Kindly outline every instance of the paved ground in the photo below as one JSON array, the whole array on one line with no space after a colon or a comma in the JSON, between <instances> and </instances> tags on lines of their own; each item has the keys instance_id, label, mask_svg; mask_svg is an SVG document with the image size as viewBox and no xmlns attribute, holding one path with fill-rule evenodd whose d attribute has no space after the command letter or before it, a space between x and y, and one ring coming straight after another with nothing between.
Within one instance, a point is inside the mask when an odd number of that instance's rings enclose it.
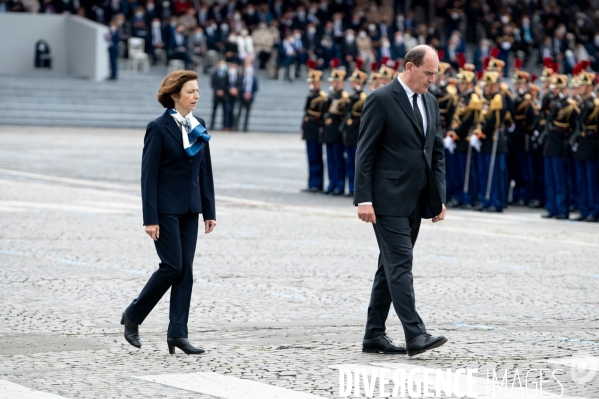
<instances>
[{"instance_id":1,"label":"paved ground","mask_svg":"<svg viewBox=\"0 0 599 399\"><path fill-rule=\"evenodd\" d=\"M339 397L339 372L329 366L343 364L399 363L430 368L478 368L483 378L487 369L525 373L530 369L564 369L555 373L564 388L563 397L599 398L599 375L586 384L572 382L572 374L598 367L588 363L575 370L563 365L585 356L599 357L599 224L540 220L539 212L512 208L500 216L452 210L444 222L434 225L425 220L415 252L415 285L419 311L431 333L447 335L449 343L435 351L413 358L361 354L360 343L378 251L371 227L357 220L350 199L300 193L305 184L306 170L303 142L291 135L214 133L211 143L216 181L218 226L214 234L199 237L190 320L190 339L209 350L203 357L168 356L165 339L168 311L167 295L141 327L143 347L140 351L125 343L119 323L121 311L134 298L158 263L152 243L143 232L138 182L143 131L12 127L0 126L0 394L0 398L35 397L47 393L69 398L211 398L204 389L175 383L174 373L201 382L200 371L232 376L231 388L248 380L288 389L279 397L265 388L263 398L293 398L293 392L305 392L322 397ZM388 333L399 342L403 341L400 325L392 312ZM545 383L545 392L562 393L558 384ZM21 395L9 392L14 386L36 390ZM248 394L221 397L254 398Z\"/></svg>"}]
</instances>

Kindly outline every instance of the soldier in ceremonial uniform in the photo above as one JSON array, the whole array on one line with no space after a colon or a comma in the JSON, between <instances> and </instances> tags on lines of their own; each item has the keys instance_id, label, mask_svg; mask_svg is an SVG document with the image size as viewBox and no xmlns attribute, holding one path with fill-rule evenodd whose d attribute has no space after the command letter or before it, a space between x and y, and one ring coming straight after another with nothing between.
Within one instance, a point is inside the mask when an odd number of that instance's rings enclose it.
<instances>
[{"instance_id":1,"label":"soldier in ceremonial uniform","mask_svg":"<svg viewBox=\"0 0 599 399\"><path fill-rule=\"evenodd\" d=\"M478 123L473 133L481 140L481 151L479 155L478 172L479 192L482 198L482 205L479 209L490 212L503 212L504 205L503 200L505 187L502 183L506 172L505 157L507 146L503 123L506 119L511 118L506 102L500 91L500 77L497 71L488 71L483 74L482 80L485 99Z\"/></svg>"},{"instance_id":2,"label":"soldier in ceremonial uniform","mask_svg":"<svg viewBox=\"0 0 599 399\"><path fill-rule=\"evenodd\" d=\"M453 205L468 209L472 208L477 200L477 194L476 163L473 148L470 144L470 134L473 128L479 120L482 107L482 97L479 89L475 85L475 79L474 66L470 64L465 64L464 68L460 70L457 76L460 93L447 134L454 142L456 146L454 151L455 159L455 167L453 173L457 190L454 195L456 201Z\"/></svg>"},{"instance_id":3,"label":"soldier in ceremonial uniform","mask_svg":"<svg viewBox=\"0 0 599 399\"><path fill-rule=\"evenodd\" d=\"M357 148L357 142L362 113L362 111L367 95L363 90L368 75L360 70L361 66L357 61L355 70L349 79L351 83L351 88L354 92L350 97L345 109L345 118L342 125L344 130L343 135L346 160L346 174L348 181L348 185L349 191L348 195L353 197L354 191L355 163L355 156Z\"/></svg>"},{"instance_id":4,"label":"soldier in ceremonial uniform","mask_svg":"<svg viewBox=\"0 0 599 399\"><path fill-rule=\"evenodd\" d=\"M338 63L335 63L335 69L332 70L329 79L331 85L325 114L324 139L327 151L327 164L329 183L327 193L335 195L343 195L345 188L345 166L342 127L342 123L345 117L345 109L349 101L349 95L344 89L346 71L337 69Z\"/></svg>"},{"instance_id":5,"label":"soldier in ceremonial uniform","mask_svg":"<svg viewBox=\"0 0 599 399\"><path fill-rule=\"evenodd\" d=\"M324 174L322 131L325 122L323 118L328 100L327 92L321 91L321 83L322 71L316 70L316 61L309 60L308 65L309 71L307 80L310 92L307 99L305 107L305 113L302 126L303 138L306 142L308 159L309 170L308 187L305 191L314 192L323 192Z\"/></svg>"},{"instance_id":6,"label":"soldier in ceremonial uniform","mask_svg":"<svg viewBox=\"0 0 599 399\"><path fill-rule=\"evenodd\" d=\"M599 218L599 179L598 175L599 147L599 101L593 93L596 79L596 74L584 71L577 74L578 90L580 97L580 123L576 133L570 138L573 154L576 164L576 174L578 193L578 203L580 214L575 220L580 221L597 222ZM586 69L583 64L582 69Z\"/></svg>"},{"instance_id":7,"label":"soldier in ceremonial uniform","mask_svg":"<svg viewBox=\"0 0 599 399\"><path fill-rule=\"evenodd\" d=\"M439 62L439 72L437 75L435 83L429 87L429 92L435 96L438 102L441 119L441 126L444 138L452 121L453 114L458 103L457 87L453 84L448 84L448 73L451 67L450 63ZM446 177L446 196L448 199L448 206L457 206L457 201L455 197L456 192L460 189L457 185L456 180L454 176L456 167L455 162L456 162L453 148L445 148ZM439 59L443 59L442 54L442 50L439 53Z\"/></svg>"},{"instance_id":8,"label":"soldier in ceremonial uniform","mask_svg":"<svg viewBox=\"0 0 599 399\"><path fill-rule=\"evenodd\" d=\"M393 80L394 73L395 73L394 69L391 68L385 65L381 65L381 66L378 72L379 77L380 85L383 86L390 84Z\"/></svg>"},{"instance_id":9,"label":"soldier in ceremonial uniform","mask_svg":"<svg viewBox=\"0 0 599 399\"><path fill-rule=\"evenodd\" d=\"M568 98L568 77L564 75L555 75L551 87L554 91L555 96L544 132L541 137L545 159L545 165L546 205L547 213L541 217L546 218L554 218L562 220L567 220L569 216L567 166L568 140L578 127L578 122L580 111L575 100Z\"/></svg>"},{"instance_id":10,"label":"soldier in ceremonial uniform","mask_svg":"<svg viewBox=\"0 0 599 399\"><path fill-rule=\"evenodd\" d=\"M511 135L511 146L510 150L513 152L514 170L511 176L515 182L515 187L513 193L513 202L518 205L529 205L534 198L532 159L530 155L530 139L533 134L534 124L538 116L538 111L535 103L528 86L530 75L528 72L519 70L518 64L516 64L516 70L513 79L514 89L516 93L516 97L514 101L514 109L515 113L513 116L515 127L514 131Z\"/></svg>"},{"instance_id":11,"label":"soldier in ceremonial uniform","mask_svg":"<svg viewBox=\"0 0 599 399\"><path fill-rule=\"evenodd\" d=\"M371 72L369 76L367 81L368 87L371 93L375 91L376 89L380 87L380 77L377 71L378 67L378 63L374 61L371 65Z\"/></svg>"}]
</instances>

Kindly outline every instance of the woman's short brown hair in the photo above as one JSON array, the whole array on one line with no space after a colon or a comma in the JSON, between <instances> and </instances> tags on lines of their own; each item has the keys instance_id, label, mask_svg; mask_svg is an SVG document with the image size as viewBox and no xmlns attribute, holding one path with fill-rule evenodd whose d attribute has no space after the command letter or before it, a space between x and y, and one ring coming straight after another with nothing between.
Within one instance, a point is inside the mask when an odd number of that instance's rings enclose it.
<instances>
[{"instance_id":1,"label":"woman's short brown hair","mask_svg":"<svg viewBox=\"0 0 599 399\"><path fill-rule=\"evenodd\" d=\"M179 94L184 84L189 81L198 79L197 73L193 71L183 70L177 70L167 75L162 82L157 95L158 102L165 108L174 109L174 101L172 98L172 94Z\"/></svg>"}]
</instances>

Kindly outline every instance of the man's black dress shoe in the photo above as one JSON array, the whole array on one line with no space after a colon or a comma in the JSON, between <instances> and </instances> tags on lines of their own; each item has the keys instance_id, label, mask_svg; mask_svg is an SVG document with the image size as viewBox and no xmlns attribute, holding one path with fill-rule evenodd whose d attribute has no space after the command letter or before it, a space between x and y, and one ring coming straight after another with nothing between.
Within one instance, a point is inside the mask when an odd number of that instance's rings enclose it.
<instances>
[{"instance_id":1,"label":"man's black dress shoe","mask_svg":"<svg viewBox=\"0 0 599 399\"><path fill-rule=\"evenodd\" d=\"M575 218L571 218L570 220L577 221L585 221L586 219L587 218L583 216L579 216Z\"/></svg>"},{"instance_id":2,"label":"man's black dress shoe","mask_svg":"<svg viewBox=\"0 0 599 399\"><path fill-rule=\"evenodd\" d=\"M121 321L121 325L125 326L124 335L125 339L133 346L139 348L141 347L141 343L138 329L138 325L128 319L125 312L123 312Z\"/></svg>"},{"instance_id":3,"label":"man's black dress shoe","mask_svg":"<svg viewBox=\"0 0 599 399\"><path fill-rule=\"evenodd\" d=\"M407 342L407 352L410 357L438 347L446 343L447 339L443 336L434 337L429 334L425 333L418 336L414 338Z\"/></svg>"},{"instance_id":4,"label":"man's black dress shoe","mask_svg":"<svg viewBox=\"0 0 599 399\"><path fill-rule=\"evenodd\" d=\"M553 218L556 216L553 214L546 213L546 214L541 215L542 218L547 219Z\"/></svg>"},{"instance_id":5,"label":"man's black dress shoe","mask_svg":"<svg viewBox=\"0 0 599 399\"><path fill-rule=\"evenodd\" d=\"M363 347L362 352L367 353L399 354L403 355L407 353L406 347L399 347L394 345L392 339L385 334L384 334L375 338L367 339L363 339Z\"/></svg>"},{"instance_id":6,"label":"man's black dress shoe","mask_svg":"<svg viewBox=\"0 0 599 399\"><path fill-rule=\"evenodd\" d=\"M331 193L335 196L339 196L343 195L343 192L339 190L335 190Z\"/></svg>"},{"instance_id":7,"label":"man's black dress shoe","mask_svg":"<svg viewBox=\"0 0 599 399\"><path fill-rule=\"evenodd\" d=\"M532 200L528 203L528 207L531 208L538 208L542 207L542 205L540 201L538 200Z\"/></svg>"},{"instance_id":8,"label":"man's black dress shoe","mask_svg":"<svg viewBox=\"0 0 599 399\"><path fill-rule=\"evenodd\" d=\"M561 214L554 217L558 220L567 220L570 218L566 215L561 215Z\"/></svg>"},{"instance_id":9,"label":"man's black dress shoe","mask_svg":"<svg viewBox=\"0 0 599 399\"><path fill-rule=\"evenodd\" d=\"M167 338L167 342L169 350L169 354L175 354L175 348L178 348L187 354L196 354L198 355L206 352L201 348L195 347L191 344L187 338Z\"/></svg>"},{"instance_id":10,"label":"man's black dress shoe","mask_svg":"<svg viewBox=\"0 0 599 399\"><path fill-rule=\"evenodd\" d=\"M585 221L590 222L598 222L599 220L599 218L594 217L593 215L589 215L585 220Z\"/></svg>"}]
</instances>

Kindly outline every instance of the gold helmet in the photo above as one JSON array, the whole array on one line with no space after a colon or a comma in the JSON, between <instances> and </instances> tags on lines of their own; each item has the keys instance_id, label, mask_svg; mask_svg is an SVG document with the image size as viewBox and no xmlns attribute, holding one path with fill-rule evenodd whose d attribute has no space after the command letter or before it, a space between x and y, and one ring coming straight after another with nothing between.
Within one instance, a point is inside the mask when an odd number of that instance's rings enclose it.
<instances>
[{"instance_id":1,"label":"gold helmet","mask_svg":"<svg viewBox=\"0 0 599 399\"><path fill-rule=\"evenodd\" d=\"M393 79L394 70L393 69L386 66L387 65L382 65L379 70L378 73L381 78L385 79L389 79L389 80Z\"/></svg>"},{"instance_id":2,"label":"gold helmet","mask_svg":"<svg viewBox=\"0 0 599 399\"><path fill-rule=\"evenodd\" d=\"M568 84L568 76L566 75L554 75L552 80L551 83L551 87L555 89L562 89L567 88Z\"/></svg>"},{"instance_id":3,"label":"gold helmet","mask_svg":"<svg viewBox=\"0 0 599 399\"><path fill-rule=\"evenodd\" d=\"M514 83L520 83L524 84L528 83L530 76L531 75L527 72L519 70L518 70L514 73L513 82Z\"/></svg>"},{"instance_id":4,"label":"gold helmet","mask_svg":"<svg viewBox=\"0 0 599 399\"><path fill-rule=\"evenodd\" d=\"M499 73L496 71L485 71L483 75L481 80L483 85L489 85L499 83Z\"/></svg>"},{"instance_id":5,"label":"gold helmet","mask_svg":"<svg viewBox=\"0 0 599 399\"><path fill-rule=\"evenodd\" d=\"M333 69L330 76L328 80L330 82L340 82L344 81L346 75L346 71L338 69Z\"/></svg>"},{"instance_id":6,"label":"gold helmet","mask_svg":"<svg viewBox=\"0 0 599 399\"><path fill-rule=\"evenodd\" d=\"M368 75L364 72L358 69L355 69L349 79L350 81L355 82L362 86L363 86L368 77Z\"/></svg>"}]
</instances>

